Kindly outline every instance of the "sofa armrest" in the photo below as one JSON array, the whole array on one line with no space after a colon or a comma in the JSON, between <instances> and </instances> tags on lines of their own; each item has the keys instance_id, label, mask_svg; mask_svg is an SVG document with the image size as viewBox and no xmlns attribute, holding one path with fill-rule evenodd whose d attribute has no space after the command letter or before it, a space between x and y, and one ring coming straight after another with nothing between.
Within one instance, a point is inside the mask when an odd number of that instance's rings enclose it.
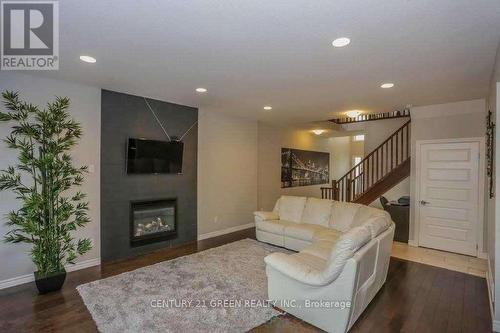
<instances>
[{"instance_id":1,"label":"sofa armrest","mask_svg":"<svg viewBox=\"0 0 500 333\"><path fill-rule=\"evenodd\" d=\"M254 214L255 218L261 220L261 221L272 220L279 220L279 215L276 213L272 212L260 211L255 211Z\"/></svg>"},{"instance_id":2,"label":"sofa armrest","mask_svg":"<svg viewBox=\"0 0 500 333\"><path fill-rule=\"evenodd\" d=\"M299 260L293 256L282 253L272 253L264 258L265 263L282 274L299 282L313 286L323 286L331 282L324 278L323 272L311 266L304 262Z\"/></svg>"}]
</instances>

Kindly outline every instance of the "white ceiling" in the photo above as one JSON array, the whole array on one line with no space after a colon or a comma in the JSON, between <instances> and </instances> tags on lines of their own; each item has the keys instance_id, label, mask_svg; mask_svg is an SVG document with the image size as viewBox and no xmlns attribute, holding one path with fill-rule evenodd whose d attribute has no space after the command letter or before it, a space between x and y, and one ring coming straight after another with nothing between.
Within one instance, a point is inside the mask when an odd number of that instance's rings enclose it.
<instances>
[{"instance_id":1,"label":"white ceiling","mask_svg":"<svg viewBox=\"0 0 500 333\"><path fill-rule=\"evenodd\" d=\"M500 0L494 0L257 0L152 0L142 1L60 0L60 71L37 73L106 88L219 111L275 123L288 123L328 119L337 112L352 109L363 109L371 111L389 111L407 104L422 105L486 97L500 35ZM343 36L351 38L351 44L343 48L332 48L331 40ZM97 64L83 63L78 59L83 53L97 57ZM387 81L396 83L394 89L380 89L380 84ZM202 96L193 90L198 87L207 87L208 93ZM273 111L261 110L264 105L273 105Z\"/></svg>"}]
</instances>

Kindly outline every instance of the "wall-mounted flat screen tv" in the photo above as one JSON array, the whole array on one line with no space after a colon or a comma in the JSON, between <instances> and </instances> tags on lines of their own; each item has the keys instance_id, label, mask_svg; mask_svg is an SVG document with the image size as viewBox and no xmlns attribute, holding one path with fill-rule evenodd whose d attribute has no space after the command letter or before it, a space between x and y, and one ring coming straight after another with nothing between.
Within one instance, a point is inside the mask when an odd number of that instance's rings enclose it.
<instances>
[{"instance_id":1,"label":"wall-mounted flat screen tv","mask_svg":"<svg viewBox=\"0 0 500 333\"><path fill-rule=\"evenodd\" d=\"M183 143L179 141L159 141L133 138L129 138L127 152L127 174L182 174L183 149Z\"/></svg>"}]
</instances>

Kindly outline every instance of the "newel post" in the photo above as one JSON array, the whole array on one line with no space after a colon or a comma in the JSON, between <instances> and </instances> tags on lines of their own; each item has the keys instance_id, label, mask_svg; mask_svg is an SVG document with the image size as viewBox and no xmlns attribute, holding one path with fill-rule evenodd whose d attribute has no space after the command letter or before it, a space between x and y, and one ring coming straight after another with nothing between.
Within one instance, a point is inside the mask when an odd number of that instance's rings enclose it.
<instances>
[{"instance_id":1,"label":"newel post","mask_svg":"<svg viewBox=\"0 0 500 333\"><path fill-rule=\"evenodd\" d=\"M338 194L337 182L336 180L332 180L332 198L333 200L337 200L338 202L339 192Z\"/></svg>"}]
</instances>

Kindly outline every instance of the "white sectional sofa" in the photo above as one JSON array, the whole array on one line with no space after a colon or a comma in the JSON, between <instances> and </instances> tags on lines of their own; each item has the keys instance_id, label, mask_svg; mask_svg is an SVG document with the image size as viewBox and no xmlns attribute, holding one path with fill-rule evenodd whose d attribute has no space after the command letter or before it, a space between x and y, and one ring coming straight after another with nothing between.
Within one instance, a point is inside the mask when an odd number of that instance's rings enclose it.
<instances>
[{"instance_id":1,"label":"white sectional sofa","mask_svg":"<svg viewBox=\"0 0 500 333\"><path fill-rule=\"evenodd\" d=\"M268 297L281 309L328 332L347 332L383 285L386 280L395 226L387 212L381 210L358 204L302 197L282 196L277 202L272 212L255 212L256 232L257 240L301 252L289 255L281 253L273 253L265 258L268 281Z\"/></svg>"}]
</instances>

